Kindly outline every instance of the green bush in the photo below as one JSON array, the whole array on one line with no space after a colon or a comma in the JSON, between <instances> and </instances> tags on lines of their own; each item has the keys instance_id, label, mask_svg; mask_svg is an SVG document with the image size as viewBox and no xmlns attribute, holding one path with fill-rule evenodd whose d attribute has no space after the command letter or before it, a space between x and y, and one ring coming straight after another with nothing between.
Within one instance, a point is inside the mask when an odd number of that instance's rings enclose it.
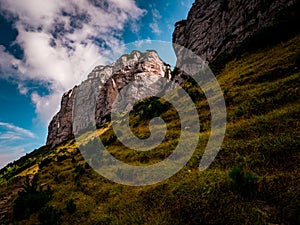
<instances>
[{"instance_id":1,"label":"green bush","mask_svg":"<svg viewBox=\"0 0 300 225\"><path fill-rule=\"evenodd\" d=\"M145 99L144 99L140 101L133 106L133 111L138 113L143 120L153 119L151 118L156 117L157 117L161 115L163 113L167 111L171 108L171 104L167 102L166 103L162 103L157 97L153 97Z\"/></svg>"}]
</instances>

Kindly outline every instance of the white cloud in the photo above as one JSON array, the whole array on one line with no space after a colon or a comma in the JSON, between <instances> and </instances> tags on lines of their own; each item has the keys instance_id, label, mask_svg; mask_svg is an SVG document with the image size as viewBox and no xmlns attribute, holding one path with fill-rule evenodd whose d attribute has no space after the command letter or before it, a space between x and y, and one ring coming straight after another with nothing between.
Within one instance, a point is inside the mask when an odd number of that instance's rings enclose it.
<instances>
[{"instance_id":1,"label":"white cloud","mask_svg":"<svg viewBox=\"0 0 300 225\"><path fill-rule=\"evenodd\" d=\"M1 72L0 76L4 78L13 77L16 73L16 68L17 70L19 63L20 65L20 60L17 59L5 51L5 49L1 44L0 46L0 72Z\"/></svg>"},{"instance_id":2,"label":"white cloud","mask_svg":"<svg viewBox=\"0 0 300 225\"><path fill-rule=\"evenodd\" d=\"M0 122L0 147L1 145L0 152L0 168L4 167L5 165L13 160L22 156L25 154L25 148L30 147L28 148L32 148L32 144L36 139L36 135L30 131L28 130L10 123Z\"/></svg>"},{"instance_id":3,"label":"white cloud","mask_svg":"<svg viewBox=\"0 0 300 225\"><path fill-rule=\"evenodd\" d=\"M157 34L161 34L162 31L161 31L157 22L152 22L154 23L150 23L149 25L152 30L153 33Z\"/></svg>"},{"instance_id":4,"label":"white cloud","mask_svg":"<svg viewBox=\"0 0 300 225\"><path fill-rule=\"evenodd\" d=\"M25 155L25 150L24 146L18 146L16 147L8 147L1 148L0 168L2 168L8 164L10 162Z\"/></svg>"},{"instance_id":5,"label":"white cloud","mask_svg":"<svg viewBox=\"0 0 300 225\"><path fill-rule=\"evenodd\" d=\"M148 38L144 40L139 40L135 42L134 43L135 47L140 48L144 45L147 44L151 44L152 42L150 38Z\"/></svg>"},{"instance_id":6,"label":"white cloud","mask_svg":"<svg viewBox=\"0 0 300 225\"><path fill-rule=\"evenodd\" d=\"M18 83L18 87L19 91L22 95L26 95L28 93L29 89L29 88L24 86L22 83Z\"/></svg>"},{"instance_id":7,"label":"white cloud","mask_svg":"<svg viewBox=\"0 0 300 225\"><path fill-rule=\"evenodd\" d=\"M180 5L186 8L190 9L194 1L195 0L184 0L186 1L178 0L180 1Z\"/></svg>"},{"instance_id":8,"label":"white cloud","mask_svg":"<svg viewBox=\"0 0 300 225\"><path fill-rule=\"evenodd\" d=\"M60 102L62 95L61 93L57 91L51 94L44 96L40 96L37 92L33 92L31 95L31 99L32 101L36 106L36 112L39 116L42 121L47 121L54 116L54 114L57 110L58 109L53 110L53 106L55 106L58 104L60 104Z\"/></svg>"},{"instance_id":9,"label":"white cloud","mask_svg":"<svg viewBox=\"0 0 300 225\"><path fill-rule=\"evenodd\" d=\"M120 37L125 27L126 23L130 22L132 27L136 29L137 20L146 12L137 7L134 0L72 0L68 1L54 0L31 0L21 1L1 0L0 11L5 14L8 19L14 20L14 25L18 32L16 43L19 44L24 52L24 58L20 61L5 51L4 47L0 45L0 65L2 73L1 77L12 77L18 80L20 93L25 94L32 93L31 98L36 107L36 112L40 118L47 124L59 108L60 100L62 93L66 91L86 78L88 68L97 61L102 64L107 64L112 53L107 50L111 49L113 53L120 51L120 47L123 43ZM49 95L43 96L38 92L31 93L29 88L22 82L29 80L37 81L45 85L49 90Z\"/></svg>"},{"instance_id":10,"label":"white cloud","mask_svg":"<svg viewBox=\"0 0 300 225\"><path fill-rule=\"evenodd\" d=\"M153 8L155 9L152 9L152 12L153 18L157 19L157 20L162 18L161 14L160 13L157 9Z\"/></svg>"},{"instance_id":11,"label":"white cloud","mask_svg":"<svg viewBox=\"0 0 300 225\"><path fill-rule=\"evenodd\" d=\"M159 21L162 17L160 13L156 8L152 8L151 12L152 14L153 22L149 24L150 27L153 33L158 34L158 35L162 33L161 29L160 29L158 21Z\"/></svg>"},{"instance_id":12,"label":"white cloud","mask_svg":"<svg viewBox=\"0 0 300 225\"><path fill-rule=\"evenodd\" d=\"M23 136L27 137L34 138L35 136L32 132L28 130L14 125L9 123L1 122L0 123L0 129L1 127L0 133L0 139L8 139L12 138L12 139L16 138L17 139L21 139L25 137ZM3 131L1 133L1 130L6 130L4 132L3 134Z\"/></svg>"}]
</instances>

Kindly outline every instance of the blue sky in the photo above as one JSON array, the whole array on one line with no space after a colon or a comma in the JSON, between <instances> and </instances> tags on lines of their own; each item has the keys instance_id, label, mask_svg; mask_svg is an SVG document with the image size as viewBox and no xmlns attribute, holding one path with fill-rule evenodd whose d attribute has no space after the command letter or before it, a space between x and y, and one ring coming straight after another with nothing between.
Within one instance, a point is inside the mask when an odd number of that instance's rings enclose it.
<instances>
[{"instance_id":1,"label":"blue sky","mask_svg":"<svg viewBox=\"0 0 300 225\"><path fill-rule=\"evenodd\" d=\"M175 22L185 18L194 0L168 0L164 1L158 0L105 0L27 0L21 1L1 0L0 9L0 99L1 106L0 115L0 168L23 155L45 144L48 122L59 109L61 94L84 80L88 72L93 64L108 64L112 52L117 55L124 44L144 40L158 40L170 43Z\"/></svg>"}]
</instances>

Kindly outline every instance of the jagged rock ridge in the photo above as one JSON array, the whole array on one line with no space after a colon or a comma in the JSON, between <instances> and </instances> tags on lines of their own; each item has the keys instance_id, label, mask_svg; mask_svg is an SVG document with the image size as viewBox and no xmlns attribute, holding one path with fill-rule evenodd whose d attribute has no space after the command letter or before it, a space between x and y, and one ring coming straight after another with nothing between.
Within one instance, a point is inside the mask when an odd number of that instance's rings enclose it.
<instances>
[{"instance_id":1,"label":"jagged rock ridge","mask_svg":"<svg viewBox=\"0 0 300 225\"><path fill-rule=\"evenodd\" d=\"M87 80L83 81L77 88L77 86L65 93L62 98L60 111L55 115L49 125L48 130L47 145L53 147L67 139L72 133L73 129L78 132L85 129L88 126L95 123L102 123L107 122L113 103L117 95L126 85L134 81L138 84L132 86L126 90L124 98L128 96L133 96L133 100L141 99L146 96L149 86L158 80L158 78L164 77L171 80L171 71L170 66L163 62L159 57L155 51L147 51L143 53L134 50L130 55L124 55L114 63L106 66L97 66L88 76ZM122 106L127 111L136 101L132 101ZM76 112L73 112L73 104L76 99L76 105L84 105L84 107L76 107ZM97 93L96 100L96 105L88 101L93 101L94 93ZM73 113L80 114L80 118L76 117L72 122L72 117ZM92 115L90 112L96 112ZM146 77L148 79L142 79ZM160 85L158 81L157 85ZM158 89L161 87L155 87Z\"/></svg>"},{"instance_id":2,"label":"jagged rock ridge","mask_svg":"<svg viewBox=\"0 0 300 225\"><path fill-rule=\"evenodd\" d=\"M249 0L245 1L237 0L196 0L189 12L187 19L177 22L175 26L175 30L173 34L173 42L192 51L201 57L204 61L211 62L224 53L231 53L235 48L249 37L255 32L273 23L279 13L285 9L294 7L293 6L298 0L276 0L272 1L264 0ZM176 54L180 61L182 51L179 47L175 48Z\"/></svg>"}]
</instances>

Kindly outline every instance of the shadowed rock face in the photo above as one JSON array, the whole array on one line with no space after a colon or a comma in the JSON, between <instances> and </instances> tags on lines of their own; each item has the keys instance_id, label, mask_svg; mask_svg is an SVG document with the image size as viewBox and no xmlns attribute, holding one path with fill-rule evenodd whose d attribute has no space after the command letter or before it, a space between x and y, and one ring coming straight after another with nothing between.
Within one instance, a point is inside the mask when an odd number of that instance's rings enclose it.
<instances>
[{"instance_id":1,"label":"shadowed rock face","mask_svg":"<svg viewBox=\"0 0 300 225\"><path fill-rule=\"evenodd\" d=\"M134 82L134 84L126 88L119 97L122 99L130 97L130 101L123 105L120 105L124 111L128 110L132 107L136 100L143 98L149 94L149 87L155 83L155 90L160 90L158 79L164 77L171 80L171 72L170 67L161 60L155 51L147 51L143 53L134 50L130 55L124 55L115 62L107 66L97 66L88 76L87 80L83 81L77 88L77 86L65 93L62 98L60 111L55 115L49 125L48 129L47 146L52 148L64 141L74 132L71 131L79 132L91 125L95 126L96 123L102 123L107 122L109 116L116 97L125 86ZM75 100L77 106L82 106L73 108ZM72 117L73 114L81 116L79 117Z\"/></svg>"},{"instance_id":2,"label":"shadowed rock face","mask_svg":"<svg viewBox=\"0 0 300 225\"><path fill-rule=\"evenodd\" d=\"M279 13L284 9L291 7L297 0L240 0L196 0L189 12L187 20L183 20L176 23L173 35L173 43L183 46L191 50L207 62L211 62L223 53L231 53L235 48L249 37L255 32L271 24ZM174 47L179 61L180 61L181 51L180 47Z\"/></svg>"},{"instance_id":3,"label":"shadowed rock face","mask_svg":"<svg viewBox=\"0 0 300 225\"><path fill-rule=\"evenodd\" d=\"M54 116L50 123L48 127L48 133L46 145L52 147L59 144L68 138L72 133L72 113L73 103L74 97L77 89L76 85L74 88L65 93L62 97L61 104L61 108L59 112Z\"/></svg>"}]
</instances>

